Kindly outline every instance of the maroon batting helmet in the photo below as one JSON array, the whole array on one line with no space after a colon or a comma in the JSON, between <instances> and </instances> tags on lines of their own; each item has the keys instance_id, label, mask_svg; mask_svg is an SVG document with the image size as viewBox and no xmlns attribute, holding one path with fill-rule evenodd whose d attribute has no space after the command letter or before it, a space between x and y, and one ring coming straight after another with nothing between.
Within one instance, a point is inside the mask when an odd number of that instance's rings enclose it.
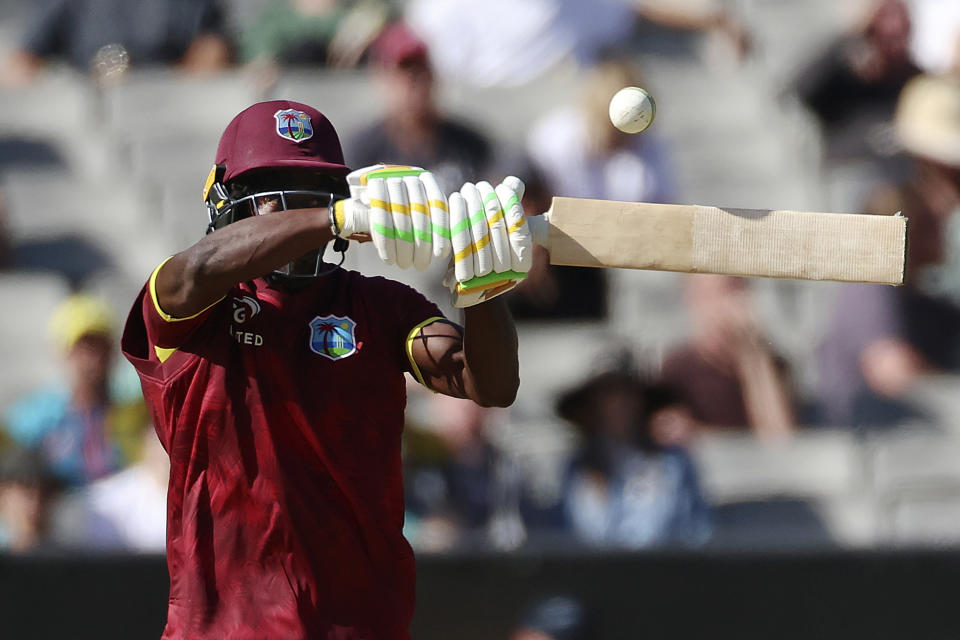
<instances>
[{"instance_id":1,"label":"maroon batting helmet","mask_svg":"<svg viewBox=\"0 0 960 640\"><path fill-rule=\"evenodd\" d=\"M337 176L344 176L350 171L345 164L338 135L332 124L322 113L305 104L283 100L275 100L255 104L241 112L229 123L221 137L216 155L216 164L224 167L223 182L227 182L249 171L273 168L306 168Z\"/></svg>"},{"instance_id":2,"label":"maroon batting helmet","mask_svg":"<svg viewBox=\"0 0 960 640\"><path fill-rule=\"evenodd\" d=\"M265 198L276 201L281 209L330 206L336 197L328 190L286 189L284 184L270 185L271 191L258 190L247 185L242 190L226 186L238 178L259 170L296 169L314 171L318 174L342 180L350 169L345 165L339 138L332 124L323 114L306 104L284 100L275 100L255 104L242 111L229 123L221 137L216 154L216 161L203 191L209 217L208 233L246 217L257 214ZM321 260L323 247L275 272L279 275L291 277L314 277L326 271Z\"/></svg>"}]
</instances>

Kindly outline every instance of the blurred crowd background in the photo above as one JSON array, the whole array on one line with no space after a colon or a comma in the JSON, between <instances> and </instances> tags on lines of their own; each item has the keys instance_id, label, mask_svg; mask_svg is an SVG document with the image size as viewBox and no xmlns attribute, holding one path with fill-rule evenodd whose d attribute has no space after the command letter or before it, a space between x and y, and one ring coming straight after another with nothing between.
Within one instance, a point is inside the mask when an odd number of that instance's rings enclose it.
<instances>
[{"instance_id":1,"label":"blurred crowd background","mask_svg":"<svg viewBox=\"0 0 960 640\"><path fill-rule=\"evenodd\" d=\"M519 325L522 380L518 400L509 410L489 410L410 386L405 448L407 536L419 553L561 549L791 549L950 545L960 541L960 79L960 4L954 0L392 0L0 0L0 533L0 552L163 552L167 460L151 428L134 372L118 355L118 338L129 305L155 265L202 236L207 221L200 194L221 132L232 116L256 100L285 98L307 102L328 115L341 135L348 164L409 163L432 169L449 193L465 180L523 178L527 214L542 213L554 195L651 202L908 215L911 229L908 282L903 288L554 267L540 254L528 280L508 299ZM622 135L609 125L606 106L616 89L633 84L649 88L658 103L657 121L641 136ZM412 283L456 319L437 271L407 272L383 267L368 246L349 249L344 266ZM514 639L550 637L557 620L584 623L579 603L559 598L532 608Z\"/></svg>"}]
</instances>

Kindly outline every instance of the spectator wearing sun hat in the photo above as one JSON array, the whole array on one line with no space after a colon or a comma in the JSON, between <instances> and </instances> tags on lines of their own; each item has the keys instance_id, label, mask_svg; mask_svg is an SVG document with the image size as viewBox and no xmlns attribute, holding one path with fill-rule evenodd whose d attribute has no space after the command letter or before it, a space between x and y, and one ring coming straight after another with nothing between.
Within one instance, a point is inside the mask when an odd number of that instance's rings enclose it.
<instances>
[{"instance_id":1,"label":"spectator wearing sun hat","mask_svg":"<svg viewBox=\"0 0 960 640\"><path fill-rule=\"evenodd\" d=\"M638 549L666 546L698 546L708 541L712 531L712 518L703 496L698 472L690 455L683 446L654 425L662 422L663 411L683 407L682 401L670 387L652 384L637 372L630 356L621 356L613 366L599 371L559 396L555 408L557 415L576 429L580 436L580 443L568 462L564 486L563 509L569 530L580 542L595 547Z\"/></svg>"},{"instance_id":2,"label":"spectator wearing sun hat","mask_svg":"<svg viewBox=\"0 0 960 640\"><path fill-rule=\"evenodd\" d=\"M889 214L901 211L909 218L910 232L905 287L873 287L869 285L843 285L821 350L820 375L824 422L839 426L870 427L892 426L922 417L907 399L916 384L935 373L960 373L960 77L921 75L909 82L899 97L894 122L896 137L912 164L912 173L905 181L876 187L861 210Z\"/></svg>"},{"instance_id":3,"label":"spectator wearing sun hat","mask_svg":"<svg viewBox=\"0 0 960 640\"><path fill-rule=\"evenodd\" d=\"M90 296L75 295L62 302L50 319L49 334L63 356L63 376L61 380L24 398L10 408L4 417L6 438L18 446L38 452L58 480L68 486L81 486L120 469L126 464L137 445L137 433L148 420L139 394L121 394L110 384L115 341L113 314L106 304Z\"/></svg>"}]
</instances>

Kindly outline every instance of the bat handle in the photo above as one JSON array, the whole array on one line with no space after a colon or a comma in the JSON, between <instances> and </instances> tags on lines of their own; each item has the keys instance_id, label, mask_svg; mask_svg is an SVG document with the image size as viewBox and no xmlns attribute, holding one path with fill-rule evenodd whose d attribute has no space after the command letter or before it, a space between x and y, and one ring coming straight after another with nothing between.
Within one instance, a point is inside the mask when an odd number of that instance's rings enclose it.
<instances>
[{"instance_id":1,"label":"bat handle","mask_svg":"<svg viewBox=\"0 0 960 640\"><path fill-rule=\"evenodd\" d=\"M527 217L527 222L530 229L531 235L534 243L544 247L548 247L549 229L549 212L543 214Z\"/></svg>"}]
</instances>

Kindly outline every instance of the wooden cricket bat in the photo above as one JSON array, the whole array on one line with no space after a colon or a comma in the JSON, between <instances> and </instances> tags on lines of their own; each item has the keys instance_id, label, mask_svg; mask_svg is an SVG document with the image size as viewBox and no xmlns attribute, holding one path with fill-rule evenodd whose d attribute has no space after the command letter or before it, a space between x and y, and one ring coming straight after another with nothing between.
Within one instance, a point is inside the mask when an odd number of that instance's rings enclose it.
<instances>
[{"instance_id":1,"label":"wooden cricket bat","mask_svg":"<svg viewBox=\"0 0 960 640\"><path fill-rule=\"evenodd\" d=\"M633 203L561 197L553 197L550 209L544 214L527 218L535 241L550 251L550 264L659 270L681 272L902 285L905 274L908 219L900 215L843 214L777 210L727 209L709 206Z\"/></svg>"}]
</instances>

